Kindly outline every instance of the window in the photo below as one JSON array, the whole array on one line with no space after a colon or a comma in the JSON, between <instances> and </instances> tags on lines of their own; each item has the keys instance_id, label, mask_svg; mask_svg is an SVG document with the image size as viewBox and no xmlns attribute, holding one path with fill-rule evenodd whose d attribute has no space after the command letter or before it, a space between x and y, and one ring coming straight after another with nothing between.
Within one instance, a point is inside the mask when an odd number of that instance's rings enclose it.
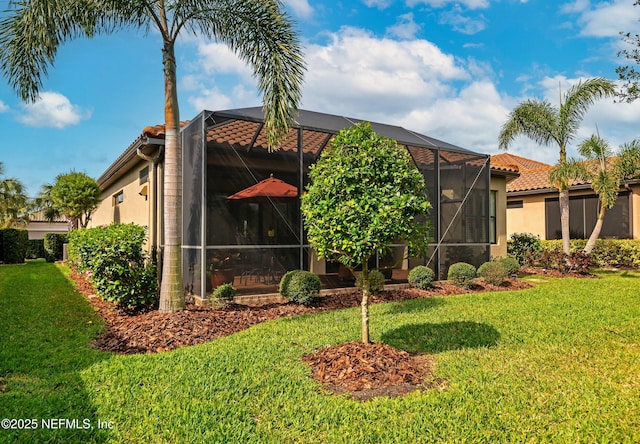
<instances>
[{"instance_id":1,"label":"window","mask_svg":"<svg viewBox=\"0 0 640 444\"><path fill-rule=\"evenodd\" d=\"M507 201L507 209L512 209L523 208L523 200L515 200L511 201Z\"/></svg>"},{"instance_id":2,"label":"window","mask_svg":"<svg viewBox=\"0 0 640 444\"><path fill-rule=\"evenodd\" d=\"M139 171L139 185L141 185L148 182L149 171L149 167L147 165L146 167Z\"/></svg>"},{"instance_id":3,"label":"window","mask_svg":"<svg viewBox=\"0 0 640 444\"><path fill-rule=\"evenodd\" d=\"M496 208L497 196L498 191L491 189L489 199L489 240L491 244L496 244L497 240L497 218L496 216L497 212Z\"/></svg>"},{"instance_id":4,"label":"window","mask_svg":"<svg viewBox=\"0 0 640 444\"><path fill-rule=\"evenodd\" d=\"M113 196L113 205L116 206L120 204L124 201L124 192L121 190Z\"/></svg>"},{"instance_id":5,"label":"window","mask_svg":"<svg viewBox=\"0 0 640 444\"><path fill-rule=\"evenodd\" d=\"M575 239L583 239L588 238L596 223L599 209L599 200L597 195L587 195L570 197L569 206L569 220L570 238ZM606 211L602 230L600 234L600 238L631 238L631 229L629 207L630 195L627 191L619 194L614 207ZM547 198L545 204L546 239L561 239L561 224L558 198Z\"/></svg>"}]
</instances>

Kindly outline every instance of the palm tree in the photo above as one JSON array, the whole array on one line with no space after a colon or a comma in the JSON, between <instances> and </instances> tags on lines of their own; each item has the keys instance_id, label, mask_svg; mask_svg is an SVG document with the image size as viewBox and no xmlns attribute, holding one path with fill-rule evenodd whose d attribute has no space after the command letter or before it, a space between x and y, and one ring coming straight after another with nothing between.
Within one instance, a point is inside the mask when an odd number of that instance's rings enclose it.
<instances>
[{"instance_id":1,"label":"palm tree","mask_svg":"<svg viewBox=\"0 0 640 444\"><path fill-rule=\"evenodd\" d=\"M542 145L547 146L555 144L559 147L559 160L558 165L560 169L571 169L567 164L567 147L576 135L582 120L590 105L600 98L614 96L616 92L613 82L603 78L593 78L585 81L581 81L569 89L563 97L561 93L559 106L555 107L547 101L527 100L516 107L510 114L499 135L499 147L506 150L517 136L523 135ZM566 175L558 174L552 183L559 191L563 251L569 255L569 189L571 185L570 174Z\"/></svg>"},{"instance_id":2,"label":"palm tree","mask_svg":"<svg viewBox=\"0 0 640 444\"><path fill-rule=\"evenodd\" d=\"M18 179L12 178L0 178L0 228L5 228L14 227L22 224L26 224L27 220L26 216L27 210L28 199L24 191L24 187ZM4 165L0 161L0 175L4 174Z\"/></svg>"},{"instance_id":3,"label":"palm tree","mask_svg":"<svg viewBox=\"0 0 640 444\"><path fill-rule=\"evenodd\" d=\"M589 254L594 248L602 228L606 211L614 206L619 194L620 186L625 179L637 178L640 158L640 140L635 140L622 146L616 155L605 140L598 135L593 135L578 146L580 154L586 158L588 162L584 163L584 175L591 183L592 189L598 194L600 203L597 221L582 252Z\"/></svg>"},{"instance_id":4,"label":"palm tree","mask_svg":"<svg viewBox=\"0 0 640 444\"><path fill-rule=\"evenodd\" d=\"M177 94L175 46L176 39L183 31L224 42L242 59L252 66L262 96L269 144L273 149L285 135L295 115L300 98L302 77L305 69L297 33L293 29L293 22L283 11L281 0L100 0L28 0L21 2L11 2L12 9L0 23L0 66L11 84L24 101L36 101L42 84L41 77L53 63L60 44L77 37L91 37L97 34L108 34L123 28L155 29L162 38L162 59L164 74L165 124L164 236L165 240L159 311L176 311L184 308L185 302L182 283L181 246L182 227L181 148L178 136L180 119Z\"/></svg>"},{"instance_id":5,"label":"palm tree","mask_svg":"<svg viewBox=\"0 0 640 444\"><path fill-rule=\"evenodd\" d=\"M54 221L61 216L60 211L54 207L53 198L51 192L53 185L48 184L43 185L39 194L33 201L34 210L38 211L42 211L43 216L46 221L50 222Z\"/></svg>"}]
</instances>

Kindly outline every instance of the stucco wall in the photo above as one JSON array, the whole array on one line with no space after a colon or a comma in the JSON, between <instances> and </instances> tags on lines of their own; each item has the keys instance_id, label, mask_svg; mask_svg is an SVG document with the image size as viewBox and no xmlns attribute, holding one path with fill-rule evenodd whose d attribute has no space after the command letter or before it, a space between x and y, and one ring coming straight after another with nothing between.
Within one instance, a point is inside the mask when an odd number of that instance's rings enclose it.
<instances>
[{"instance_id":1,"label":"stucco wall","mask_svg":"<svg viewBox=\"0 0 640 444\"><path fill-rule=\"evenodd\" d=\"M540 237L540 239L546 239L545 206L545 198L558 198L558 192L551 193L515 196L508 197L509 202L522 200L523 204L522 208L511 208L506 211L507 215L507 236L511 236L512 233L531 233ZM630 209L632 221L632 234L634 239L640 238L640 185L630 185L631 195L631 200ZM593 195L593 191L589 189L585 190L572 191L569 196Z\"/></svg>"},{"instance_id":2,"label":"stucco wall","mask_svg":"<svg viewBox=\"0 0 640 444\"><path fill-rule=\"evenodd\" d=\"M144 226L149 226L149 200L145 196L140 194L144 187L150 185L148 183L141 185L139 182L139 172L149 164L145 161L141 160L122 177L102 192L101 201L99 206L92 216L89 226L94 227L115 222L130 223L132 222ZM122 192L122 202L116 203L115 196Z\"/></svg>"},{"instance_id":3,"label":"stucco wall","mask_svg":"<svg viewBox=\"0 0 640 444\"><path fill-rule=\"evenodd\" d=\"M52 223L40 221L33 221L29 222L26 228L28 232L28 238L31 240L40 239L44 239L45 233L53 233L64 234L68 232L68 222L54 222Z\"/></svg>"},{"instance_id":4,"label":"stucco wall","mask_svg":"<svg viewBox=\"0 0 640 444\"><path fill-rule=\"evenodd\" d=\"M527 195L507 199L510 201L515 201L522 200L523 204L522 208L511 208L506 210L506 227L507 237L509 237L514 233L531 233L538 236L542 239L545 239L545 197L554 197L551 195Z\"/></svg>"},{"instance_id":5,"label":"stucco wall","mask_svg":"<svg viewBox=\"0 0 640 444\"><path fill-rule=\"evenodd\" d=\"M633 239L640 239L640 185L632 185L629 187L632 193L631 196L630 211L632 215L632 235Z\"/></svg>"},{"instance_id":6,"label":"stucco wall","mask_svg":"<svg viewBox=\"0 0 640 444\"><path fill-rule=\"evenodd\" d=\"M506 182L505 178L492 176L490 183L490 191L497 191L496 200L496 243L491 245L490 250L491 257L502 257L507 255L507 238L506 203Z\"/></svg>"}]
</instances>

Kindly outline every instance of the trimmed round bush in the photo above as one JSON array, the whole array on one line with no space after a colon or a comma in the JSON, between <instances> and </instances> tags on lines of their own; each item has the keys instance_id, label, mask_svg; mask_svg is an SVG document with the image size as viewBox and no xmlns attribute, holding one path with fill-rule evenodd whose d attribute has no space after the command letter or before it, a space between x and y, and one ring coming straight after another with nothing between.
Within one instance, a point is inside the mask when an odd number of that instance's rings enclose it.
<instances>
[{"instance_id":1,"label":"trimmed round bush","mask_svg":"<svg viewBox=\"0 0 640 444\"><path fill-rule=\"evenodd\" d=\"M506 271L508 276L512 276L517 274L519 269L520 269L520 265L517 259L511 256L500 258L498 262L502 264Z\"/></svg>"},{"instance_id":2,"label":"trimmed round bush","mask_svg":"<svg viewBox=\"0 0 640 444\"><path fill-rule=\"evenodd\" d=\"M372 293L376 293L382 291L384 288L385 281L385 277L383 273L377 269L374 269L369 271L369 288ZM356 280L356 286L361 289L363 288L363 284L362 273L358 273Z\"/></svg>"},{"instance_id":3,"label":"trimmed round bush","mask_svg":"<svg viewBox=\"0 0 640 444\"><path fill-rule=\"evenodd\" d=\"M214 298L223 300L228 301L232 301L236 294L236 290L231 283L226 283L219 286L214 290L213 295Z\"/></svg>"},{"instance_id":4,"label":"trimmed round bush","mask_svg":"<svg viewBox=\"0 0 640 444\"><path fill-rule=\"evenodd\" d=\"M487 283L498 286L504 283L508 275L507 271L504 266L501 262L492 261L483 263L477 270L477 275L483 279Z\"/></svg>"},{"instance_id":5,"label":"trimmed round bush","mask_svg":"<svg viewBox=\"0 0 640 444\"><path fill-rule=\"evenodd\" d=\"M287 286L284 297L294 302L304 305L309 305L319 294L321 283L319 276L311 272L299 270L290 278Z\"/></svg>"},{"instance_id":6,"label":"trimmed round bush","mask_svg":"<svg viewBox=\"0 0 640 444\"><path fill-rule=\"evenodd\" d=\"M414 267L409 273L408 278L409 284L416 288L424 290L430 288L435 278L435 272L430 268L422 265Z\"/></svg>"},{"instance_id":7,"label":"trimmed round bush","mask_svg":"<svg viewBox=\"0 0 640 444\"><path fill-rule=\"evenodd\" d=\"M470 288L473 280L476 276L476 268L472 265L468 263L463 262L459 262L450 266L448 272L448 280L452 282L456 285L466 289Z\"/></svg>"},{"instance_id":8,"label":"trimmed round bush","mask_svg":"<svg viewBox=\"0 0 640 444\"><path fill-rule=\"evenodd\" d=\"M284 298L289 299L288 294L289 283L290 283L292 277L296 274L304 270L293 270L286 272L283 276L280 281L279 288L279 292Z\"/></svg>"}]
</instances>

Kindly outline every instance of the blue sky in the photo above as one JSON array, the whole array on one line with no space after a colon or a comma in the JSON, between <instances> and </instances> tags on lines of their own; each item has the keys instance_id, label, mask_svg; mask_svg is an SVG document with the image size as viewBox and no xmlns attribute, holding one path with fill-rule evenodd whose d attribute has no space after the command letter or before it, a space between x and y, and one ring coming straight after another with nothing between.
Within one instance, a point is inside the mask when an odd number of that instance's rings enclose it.
<instances>
[{"instance_id":1,"label":"blue sky","mask_svg":"<svg viewBox=\"0 0 640 444\"><path fill-rule=\"evenodd\" d=\"M286 7L295 20L304 43L307 68L301 108L399 125L481 153L497 154L497 136L508 114L517 104L529 98L547 99L556 105L559 93L580 79L598 76L616 79L615 68L626 61L615 55L622 47L619 31L640 32L640 7L633 8L633 0L588 1L516 0L373 0L327 1L285 0ZM76 169L97 178L140 134L144 126L163 123L163 85L159 36L128 31L89 40L75 40L62 46L55 63L44 83L40 101L30 105L22 104L5 79L0 79L0 161L4 163L6 176L19 178L27 187L28 194L35 197L44 183L52 183L57 175ZM186 34L177 46L180 110L182 119L190 119L204 109L217 110L261 105L250 70L222 45ZM640 102L629 104L606 100L592 107L570 152L575 155L575 144L597 130L614 147L639 136ZM557 149L540 147L525 138L518 138L509 152L549 163L557 161Z\"/></svg>"}]
</instances>

